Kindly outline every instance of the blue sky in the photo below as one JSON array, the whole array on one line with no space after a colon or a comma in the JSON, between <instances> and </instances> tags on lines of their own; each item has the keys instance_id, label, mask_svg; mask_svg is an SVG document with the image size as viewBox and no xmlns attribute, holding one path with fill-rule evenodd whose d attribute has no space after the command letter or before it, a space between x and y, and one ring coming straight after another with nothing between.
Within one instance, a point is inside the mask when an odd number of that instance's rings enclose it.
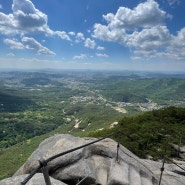
<instances>
[{"instance_id":1,"label":"blue sky","mask_svg":"<svg viewBox=\"0 0 185 185\"><path fill-rule=\"evenodd\" d=\"M166 71L185 71L185 21L184 17L185 3L183 0L85 0L44 0L40 1L36 0L0 0L0 68L19 69L42 69L46 68L67 69L86 69L129 70Z\"/></svg>"}]
</instances>

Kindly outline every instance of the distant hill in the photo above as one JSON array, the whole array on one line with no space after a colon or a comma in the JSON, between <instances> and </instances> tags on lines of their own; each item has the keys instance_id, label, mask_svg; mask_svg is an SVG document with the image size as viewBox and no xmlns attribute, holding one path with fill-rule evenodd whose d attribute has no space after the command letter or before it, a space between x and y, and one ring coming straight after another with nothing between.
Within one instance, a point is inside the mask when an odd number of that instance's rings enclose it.
<instances>
[{"instance_id":1,"label":"distant hill","mask_svg":"<svg viewBox=\"0 0 185 185\"><path fill-rule=\"evenodd\" d=\"M36 105L30 98L25 96L25 93L24 96L20 94L18 95L19 94L15 91L13 90L12 89L10 93L10 91L7 92L3 91L5 92L0 91L0 112L16 112L23 111L29 107L32 106L36 106Z\"/></svg>"},{"instance_id":2,"label":"distant hill","mask_svg":"<svg viewBox=\"0 0 185 185\"><path fill-rule=\"evenodd\" d=\"M185 87L185 80L183 79L171 78L138 78L140 77L134 78L118 78L108 77L110 78L104 79L100 85L99 81L97 85L101 92L105 97L114 101L131 102L136 102L134 103L141 102L139 103L148 101L145 99L149 98L153 100L158 103L163 103L167 104L169 100L170 101L180 101L185 100L185 95L184 91Z\"/></svg>"}]
</instances>

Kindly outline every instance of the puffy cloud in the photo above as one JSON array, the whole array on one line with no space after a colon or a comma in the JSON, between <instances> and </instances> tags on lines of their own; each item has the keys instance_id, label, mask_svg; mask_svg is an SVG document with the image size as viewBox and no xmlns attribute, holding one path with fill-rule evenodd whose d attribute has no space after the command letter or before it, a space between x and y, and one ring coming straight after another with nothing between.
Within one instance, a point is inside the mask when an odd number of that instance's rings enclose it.
<instances>
[{"instance_id":1,"label":"puffy cloud","mask_svg":"<svg viewBox=\"0 0 185 185\"><path fill-rule=\"evenodd\" d=\"M33 4L30 0L13 0L12 9L15 13L16 12L20 10L24 12L24 13L33 14L36 12L35 8Z\"/></svg>"},{"instance_id":2,"label":"puffy cloud","mask_svg":"<svg viewBox=\"0 0 185 185\"><path fill-rule=\"evenodd\" d=\"M79 32L78 31L76 38L83 40L85 39L83 33Z\"/></svg>"},{"instance_id":3,"label":"puffy cloud","mask_svg":"<svg viewBox=\"0 0 185 185\"><path fill-rule=\"evenodd\" d=\"M41 18L41 16L37 14L29 14L29 15L21 11L18 11L14 13L14 18L16 19L17 23L17 28L20 30L24 30L25 32L29 32L42 31L44 25L45 27L46 25L47 16L45 15L44 14Z\"/></svg>"},{"instance_id":4,"label":"puffy cloud","mask_svg":"<svg viewBox=\"0 0 185 185\"><path fill-rule=\"evenodd\" d=\"M172 37L169 32L169 31L166 26L154 26L156 27L147 28L140 31L141 32L135 31L131 34L127 36L127 39L126 44L129 46L142 49L148 50L155 49L161 47L167 46L172 38Z\"/></svg>"},{"instance_id":5,"label":"puffy cloud","mask_svg":"<svg viewBox=\"0 0 185 185\"><path fill-rule=\"evenodd\" d=\"M83 54L78 55L73 57L74 61L76 59L86 59L87 57L87 55Z\"/></svg>"},{"instance_id":6,"label":"puffy cloud","mask_svg":"<svg viewBox=\"0 0 185 185\"><path fill-rule=\"evenodd\" d=\"M149 28L154 26L163 25L164 20L167 15L164 11L160 9L158 3L153 0L149 0L144 3L141 3L136 7L133 10L125 7L120 7L115 15L111 13L107 14L102 17L107 21L108 25L97 24L97 22L94 26L94 31L93 36L102 40L109 41L113 41L117 42L124 43L127 41L128 34L133 31L134 31L139 28L141 29L144 28Z\"/></svg>"},{"instance_id":7,"label":"puffy cloud","mask_svg":"<svg viewBox=\"0 0 185 185\"><path fill-rule=\"evenodd\" d=\"M8 35L11 34L18 34L19 32L18 28L17 30L16 27L16 23L14 19L14 16L11 14L7 15L3 13L0 12L0 34Z\"/></svg>"},{"instance_id":8,"label":"puffy cloud","mask_svg":"<svg viewBox=\"0 0 185 185\"><path fill-rule=\"evenodd\" d=\"M68 36L66 32L62 31L57 31L53 33L57 35L58 35L61 39L70 41L71 40L69 36Z\"/></svg>"},{"instance_id":9,"label":"puffy cloud","mask_svg":"<svg viewBox=\"0 0 185 185\"><path fill-rule=\"evenodd\" d=\"M81 42L85 40L84 34L80 32L79 31L76 35L75 42L77 43Z\"/></svg>"},{"instance_id":10,"label":"puffy cloud","mask_svg":"<svg viewBox=\"0 0 185 185\"><path fill-rule=\"evenodd\" d=\"M43 46L33 38L25 37L22 38L22 43L23 43L26 49L36 50L38 54L51 55L55 55L55 53L47 48Z\"/></svg>"},{"instance_id":11,"label":"puffy cloud","mask_svg":"<svg viewBox=\"0 0 185 185\"><path fill-rule=\"evenodd\" d=\"M158 3L153 0L149 0L145 2L138 4L139 5L132 10L128 8L124 7L120 7L115 15L111 13L108 14L103 16L104 19L109 23L109 27L113 29L115 28L134 29L139 27L143 27L154 26L160 24L162 24L166 16L166 13L162 10L159 7Z\"/></svg>"},{"instance_id":12,"label":"puffy cloud","mask_svg":"<svg viewBox=\"0 0 185 185\"><path fill-rule=\"evenodd\" d=\"M14 39L13 40L11 39L4 39L4 43L10 46L11 49L24 49L24 45L20 42Z\"/></svg>"},{"instance_id":13,"label":"puffy cloud","mask_svg":"<svg viewBox=\"0 0 185 185\"><path fill-rule=\"evenodd\" d=\"M177 34L176 36L172 35L168 32L167 28L163 27L159 28L159 27L154 30L153 31L153 41L151 36L151 41L146 35L146 41L145 38L142 44L142 39L136 39L137 43L137 48L134 52L136 55L149 57L150 58L156 57L160 57L172 59L177 60L184 60L185 58L185 28L181 29ZM156 39L155 37L156 34ZM140 47L139 45L140 43Z\"/></svg>"},{"instance_id":14,"label":"puffy cloud","mask_svg":"<svg viewBox=\"0 0 185 185\"><path fill-rule=\"evenodd\" d=\"M84 46L88 48L94 49L96 45L95 41L90 39L91 38L87 38L84 43Z\"/></svg>"},{"instance_id":15,"label":"puffy cloud","mask_svg":"<svg viewBox=\"0 0 185 185\"><path fill-rule=\"evenodd\" d=\"M20 29L31 31L40 30L38 29L42 28L42 27L47 25L47 15L43 13L37 9L35 7L33 3L29 0L13 0L12 10L13 10L14 19L16 20L17 26Z\"/></svg>"},{"instance_id":16,"label":"puffy cloud","mask_svg":"<svg viewBox=\"0 0 185 185\"><path fill-rule=\"evenodd\" d=\"M165 18L169 18L169 15L164 11L159 8L159 4L154 0L147 0L146 2L138 4L135 8L131 9L125 7L121 7L117 10L116 14L110 13L103 15L104 21L105 19L108 25L103 25L98 23L94 24L93 37L104 41L115 42L119 43L125 46L129 47L134 54L133 59L145 58L162 57L167 57L177 59L181 59L185 58L185 28L179 31L176 36L171 34L164 22ZM169 1L174 3L178 1L176 1Z\"/></svg>"},{"instance_id":17,"label":"puffy cloud","mask_svg":"<svg viewBox=\"0 0 185 185\"><path fill-rule=\"evenodd\" d=\"M21 41L22 42L15 40L17 39L4 39L4 43L10 46L11 49L26 49L33 50L37 51L38 54L51 55L55 55L55 53L47 48L43 46L37 41L33 38L25 37L23 37Z\"/></svg>"},{"instance_id":18,"label":"puffy cloud","mask_svg":"<svg viewBox=\"0 0 185 185\"><path fill-rule=\"evenodd\" d=\"M54 35L58 36L62 39L66 40L70 40L70 39L66 32L62 31L54 31L50 29L47 22L48 22L48 18L46 14L35 8L34 4L29 0L13 0L12 9L13 13L8 15L1 12L0 13L0 34L10 35L10 34L14 35L19 34L23 35L27 33L43 32L45 35L50 36L54 36Z\"/></svg>"},{"instance_id":19,"label":"puffy cloud","mask_svg":"<svg viewBox=\"0 0 185 185\"><path fill-rule=\"evenodd\" d=\"M176 36L173 36L172 40L168 46L167 47L167 53L164 53L164 55L170 54L169 55L170 57L175 59L184 60L185 58L185 28L182 28L177 34Z\"/></svg>"},{"instance_id":20,"label":"puffy cloud","mask_svg":"<svg viewBox=\"0 0 185 185\"><path fill-rule=\"evenodd\" d=\"M183 41L183 45L185 46L185 28L183 28L178 32L177 36L177 40L182 41Z\"/></svg>"},{"instance_id":21,"label":"puffy cloud","mask_svg":"<svg viewBox=\"0 0 185 185\"><path fill-rule=\"evenodd\" d=\"M124 43L126 38L126 33L124 29L120 29L114 28L116 29L110 29L109 26L107 26L99 24L95 24L94 27L94 32L93 37L97 38L104 41L108 41L115 42Z\"/></svg>"},{"instance_id":22,"label":"puffy cloud","mask_svg":"<svg viewBox=\"0 0 185 185\"><path fill-rule=\"evenodd\" d=\"M75 32L69 32L68 34L72 36L75 36Z\"/></svg>"}]
</instances>

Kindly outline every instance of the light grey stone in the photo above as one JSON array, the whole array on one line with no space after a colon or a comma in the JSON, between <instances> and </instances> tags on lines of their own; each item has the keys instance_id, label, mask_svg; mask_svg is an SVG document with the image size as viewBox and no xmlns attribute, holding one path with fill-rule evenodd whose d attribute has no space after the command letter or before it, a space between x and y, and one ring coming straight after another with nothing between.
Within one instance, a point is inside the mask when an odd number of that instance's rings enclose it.
<instances>
[{"instance_id":1,"label":"light grey stone","mask_svg":"<svg viewBox=\"0 0 185 185\"><path fill-rule=\"evenodd\" d=\"M0 185L21 185L21 182L29 175L19 175L21 176L16 176L2 180L1 182L0 180ZM30 180L26 185L46 185L45 180L44 182L44 178L42 174L35 174L37 175L33 175L35 176L31 179ZM65 185L65 184L59 181L52 178L50 178L52 185Z\"/></svg>"},{"instance_id":2,"label":"light grey stone","mask_svg":"<svg viewBox=\"0 0 185 185\"><path fill-rule=\"evenodd\" d=\"M113 160L110 168L110 173L109 178L108 185L118 184L123 185L121 184L128 185L129 185L129 165L128 165L122 161L120 161L118 162Z\"/></svg>"},{"instance_id":3,"label":"light grey stone","mask_svg":"<svg viewBox=\"0 0 185 185\"><path fill-rule=\"evenodd\" d=\"M57 179L67 184L77 184L82 180L82 185L99 185L158 185L160 176L160 169L162 165L162 162L156 162L154 161L141 159L128 150L124 146L120 145L118 156L118 161L116 161L117 157L117 143L111 139L106 139L99 142L84 148L65 155L53 160L49 162L47 166L49 170L49 175L55 179ZM42 142L39 146L22 167L17 171L15 175L20 175L29 173L33 171L39 164L38 159L42 158L46 159L54 155L71 149L88 143L97 140L94 138L81 138L68 135L61 134L49 138ZM165 164L165 170L164 175L162 178L162 185L180 185L180 182L185 182L185 177L180 169L172 164Z\"/></svg>"},{"instance_id":4,"label":"light grey stone","mask_svg":"<svg viewBox=\"0 0 185 185\"><path fill-rule=\"evenodd\" d=\"M149 179L145 177L141 177L141 184L146 185L153 185L152 181Z\"/></svg>"},{"instance_id":5,"label":"light grey stone","mask_svg":"<svg viewBox=\"0 0 185 185\"><path fill-rule=\"evenodd\" d=\"M130 170L130 178L129 176L130 180L130 185L141 185L141 178L139 173L135 168L131 167Z\"/></svg>"}]
</instances>

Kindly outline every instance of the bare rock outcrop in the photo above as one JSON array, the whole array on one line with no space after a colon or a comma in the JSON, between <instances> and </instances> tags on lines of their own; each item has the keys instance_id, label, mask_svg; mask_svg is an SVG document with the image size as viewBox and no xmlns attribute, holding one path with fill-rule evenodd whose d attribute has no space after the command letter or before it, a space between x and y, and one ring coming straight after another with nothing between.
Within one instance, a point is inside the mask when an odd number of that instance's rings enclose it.
<instances>
[{"instance_id":1,"label":"bare rock outcrop","mask_svg":"<svg viewBox=\"0 0 185 185\"><path fill-rule=\"evenodd\" d=\"M2 180L1 182L0 180L0 185L21 185L21 182L28 176L26 175L19 175L21 176L16 176ZM29 185L45 185L45 182L42 174L37 174L26 184ZM52 184L53 185L65 185L65 184L59 181L52 178L50 179Z\"/></svg>"},{"instance_id":2,"label":"bare rock outcrop","mask_svg":"<svg viewBox=\"0 0 185 185\"><path fill-rule=\"evenodd\" d=\"M158 185L160 176L160 170L162 163L141 159L139 158L127 149L124 146L120 145L118 155L118 162L117 159L117 143L111 139L106 139L99 142L57 158L49 162L47 166L48 167L49 175L53 178L58 180L63 183L71 185L76 184L83 180L81 184L86 185L129 185ZM41 158L47 159L54 155L68 150L88 143L97 140L94 138L81 138L68 135L61 134L49 138L42 142L39 146L26 162L15 174L13 178L24 174L28 174L38 167L39 164L38 161ZM185 181L185 177L181 169L172 164L165 164L165 170L163 173L162 181L161 185L182 185Z\"/></svg>"}]
</instances>

